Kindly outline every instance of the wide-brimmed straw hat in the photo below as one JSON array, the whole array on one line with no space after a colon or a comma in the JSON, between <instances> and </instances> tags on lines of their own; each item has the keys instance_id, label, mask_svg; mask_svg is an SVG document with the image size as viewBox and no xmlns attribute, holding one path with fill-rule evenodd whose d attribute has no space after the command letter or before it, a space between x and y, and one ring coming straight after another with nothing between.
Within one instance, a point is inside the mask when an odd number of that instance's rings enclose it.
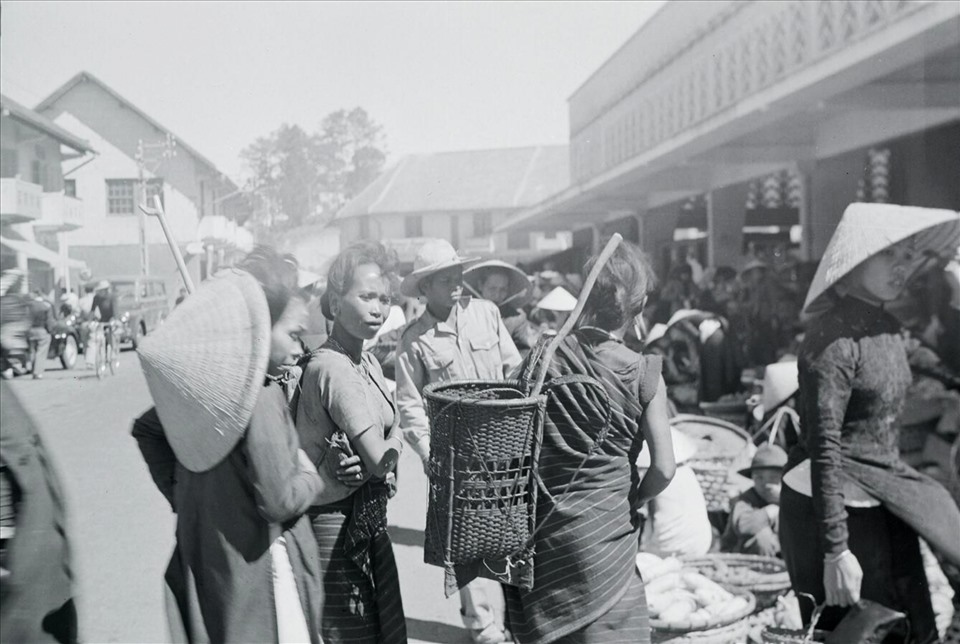
<instances>
[{"instance_id":1,"label":"wide-brimmed straw hat","mask_svg":"<svg viewBox=\"0 0 960 644\"><path fill-rule=\"evenodd\" d=\"M644 339L644 343L648 345L653 343L659 340L666 335L670 328L681 322L692 318L698 323L709 317L713 317L712 313L696 309L680 309L675 312L666 324L660 323L654 324L650 331Z\"/></svg>"},{"instance_id":2,"label":"wide-brimmed straw hat","mask_svg":"<svg viewBox=\"0 0 960 644\"><path fill-rule=\"evenodd\" d=\"M743 276L747 273L754 270L767 270L770 268L768 264L760 259L754 259L750 261L740 270L739 275Z\"/></svg>"},{"instance_id":3,"label":"wide-brimmed straw hat","mask_svg":"<svg viewBox=\"0 0 960 644\"><path fill-rule=\"evenodd\" d=\"M557 286L552 290L537 303L536 308L552 311L563 312L570 312L576 307L577 299L564 288L561 286Z\"/></svg>"},{"instance_id":4,"label":"wide-brimmed straw hat","mask_svg":"<svg viewBox=\"0 0 960 644\"><path fill-rule=\"evenodd\" d=\"M532 292L532 286L527 276L517 267L499 260L487 260L474 265L465 271L463 276L464 284L475 296L481 297L482 286L489 275L495 272L502 272L508 276L508 291L507 298L511 306L518 307L523 305L530 299Z\"/></svg>"},{"instance_id":5,"label":"wide-brimmed straw hat","mask_svg":"<svg viewBox=\"0 0 960 644\"><path fill-rule=\"evenodd\" d=\"M94 291L106 290L110 289L111 285L109 281L105 280L101 280L96 283Z\"/></svg>"},{"instance_id":6,"label":"wide-brimmed straw hat","mask_svg":"<svg viewBox=\"0 0 960 644\"><path fill-rule=\"evenodd\" d=\"M142 370L169 442L179 461L190 471L203 472L215 466L232 451L245 433L266 374L270 349L271 320L266 298L255 278L247 272L229 268L202 283L195 293L173 310L163 325L142 340L138 349Z\"/></svg>"},{"instance_id":7,"label":"wide-brimmed straw hat","mask_svg":"<svg viewBox=\"0 0 960 644\"><path fill-rule=\"evenodd\" d=\"M912 237L915 252L922 254L949 257L956 253L960 237L960 213L951 210L871 203L853 203L848 206L821 259L806 298L803 311L808 315L817 315L830 307L829 290L862 262L885 248Z\"/></svg>"},{"instance_id":8,"label":"wide-brimmed straw hat","mask_svg":"<svg viewBox=\"0 0 960 644\"><path fill-rule=\"evenodd\" d=\"M766 366L762 383L761 405L764 413L768 413L797 393L799 387L798 380L798 364L796 360L773 363Z\"/></svg>"},{"instance_id":9,"label":"wide-brimmed straw hat","mask_svg":"<svg viewBox=\"0 0 960 644\"><path fill-rule=\"evenodd\" d=\"M451 267L468 265L476 262L480 258L471 258L461 257L450 243L443 239L432 239L425 242L418 251L414 261L413 271L405 277L401 283L400 289L402 294L408 297L420 297L419 285L422 279L434 273Z\"/></svg>"}]
</instances>

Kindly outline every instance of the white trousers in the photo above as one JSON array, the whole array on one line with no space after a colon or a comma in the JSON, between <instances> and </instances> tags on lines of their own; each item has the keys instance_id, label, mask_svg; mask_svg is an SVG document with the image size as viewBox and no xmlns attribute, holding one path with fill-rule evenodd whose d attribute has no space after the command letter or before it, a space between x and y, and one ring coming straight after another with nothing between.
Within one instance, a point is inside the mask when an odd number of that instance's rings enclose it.
<instances>
[{"instance_id":1,"label":"white trousers","mask_svg":"<svg viewBox=\"0 0 960 644\"><path fill-rule=\"evenodd\" d=\"M272 543L270 549L272 559L273 577L273 585L278 635L278 641L282 644L310 644L311 640L309 628L302 607L291 563L286 549L285 540L282 536Z\"/></svg>"},{"instance_id":2,"label":"white trousers","mask_svg":"<svg viewBox=\"0 0 960 644\"><path fill-rule=\"evenodd\" d=\"M499 583L485 578L477 578L459 590L461 602L461 615L466 629L484 629L494 622L503 629L505 604L503 591Z\"/></svg>"}]
</instances>

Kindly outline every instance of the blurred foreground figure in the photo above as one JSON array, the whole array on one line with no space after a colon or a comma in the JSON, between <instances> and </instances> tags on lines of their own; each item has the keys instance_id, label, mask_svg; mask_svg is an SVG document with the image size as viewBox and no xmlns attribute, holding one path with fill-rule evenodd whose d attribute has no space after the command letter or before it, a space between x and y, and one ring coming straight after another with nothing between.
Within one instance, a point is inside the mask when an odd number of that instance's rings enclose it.
<instances>
[{"instance_id":1,"label":"blurred foreground figure","mask_svg":"<svg viewBox=\"0 0 960 644\"><path fill-rule=\"evenodd\" d=\"M60 484L47 456L41 439L33 422L17 399L8 383L0 382L0 535L0 641L13 643L28 642L77 642L77 614L73 599L73 582Z\"/></svg>"}]
</instances>

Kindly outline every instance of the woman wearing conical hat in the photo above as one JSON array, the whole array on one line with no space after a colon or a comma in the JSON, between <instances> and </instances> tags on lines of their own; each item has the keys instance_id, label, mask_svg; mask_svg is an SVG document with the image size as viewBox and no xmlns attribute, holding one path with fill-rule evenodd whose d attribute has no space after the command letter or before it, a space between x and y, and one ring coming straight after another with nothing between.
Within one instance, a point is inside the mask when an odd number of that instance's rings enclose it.
<instances>
[{"instance_id":1,"label":"woman wearing conical hat","mask_svg":"<svg viewBox=\"0 0 960 644\"><path fill-rule=\"evenodd\" d=\"M829 630L843 618L849 606L865 598L908 614L911 643L937 641L936 627L917 537L921 536L949 562L960 565L960 511L942 486L904 464L898 454L898 421L912 376L900 323L884 309L902 293L910 279L939 258L954 254L960 239L960 214L952 211L890 205L856 203L849 205L823 256L806 299L805 312L814 317L809 324L798 358L801 440L791 451L783 479L780 518L781 545L794 590L808 593L828 605L818 625ZM805 621L809 621L812 608L801 603Z\"/></svg>"},{"instance_id":2,"label":"woman wearing conical hat","mask_svg":"<svg viewBox=\"0 0 960 644\"><path fill-rule=\"evenodd\" d=\"M257 248L235 269L227 269L209 280L172 312L163 326L144 340L137 351L155 406L136 421L133 432L156 483L177 515L177 546L166 573L171 641L256 642L320 642L321 560L306 512L327 486L299 445L280 380L282 369L300 349L297 339L307 316L304 303L296 294L292 268L271 249Z\"/></svg>"}]
</instances>

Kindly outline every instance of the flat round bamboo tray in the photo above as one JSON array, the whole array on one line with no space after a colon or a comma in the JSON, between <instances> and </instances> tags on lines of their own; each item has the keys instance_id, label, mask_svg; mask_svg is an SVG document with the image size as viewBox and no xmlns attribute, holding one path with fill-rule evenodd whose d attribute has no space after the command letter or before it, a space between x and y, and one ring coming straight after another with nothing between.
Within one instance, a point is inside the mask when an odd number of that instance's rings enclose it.
<instances>
[{"instance_id":1,"label":"flat round bamboo tray","mask_svg":"<svg viewBox=\"0 0 960 644\"><path fill-rule=\"evenodd\" d=\"M730 588L750 591L756 598L757 608L764 609L775 605L778 597L789 591L791 584L784 562L778 558L757 555L741 554L714 553L698 557L680 557L684 567L693 569L713 581Z\"/></svg>"},{"instance_id":2,"label":"flat round bamboo tray","mask_svg":"<svg viewBox=\"0 0 960 644\"><path fill-rule=\"evenodd\" d=\"M798 630L775 627L766 627L761 632L761 637L763 644L808 644L820 642L824 642L826 637L830 633L822 630L815 630L813 634L813 639L807 639L807 630Z\"/></svg>"},{"instance_id":3,"label":"flat round bamboo tray","mask_svg":"<svg viewBox=\"0 0 960 644\"><path fill-rule=\"evenodd\" d=\"M654 618L649 619L651 627L660 634L670 634L674 637L690 635L697 633L721 629L731 626L743 621L744 632L749 629L749 624L745 622L747 617L753 613L756 608L756 599L751 591L735 588L728 588L732 594L745 597L748 603L738 612L721 619L713 623L707 624L701 627L694 626L688 622L667 622Z\"/></svg>"},{"instance_id":4,"label":"flat round bamboo tray","mask_svg":"<svg viewBox=\"0 0 960 644\"><path fill-rule=\"evenodd\" d=\"M752 444L750 436L745 430L731 423L717 418L688 414L679 414L670 420L672 426L695 440L698 452L687 463L694 472L704 494L708 511L729 511L729 500L728 482L730 473L738 462L749 464L749 451Z\"/></svg>"},{"instance_id":5,"label":"flat round bamboo tray","mask_svg":"<svg viewBox=\"0 0 960 644\"><path fill-rule=\"evenodd\" d=\"M725 626L680 634L673 632L653 630L651 636L651 642L658 644L728 644L745 641L750 629L750 623L746 618Z\"/></svg>"}]
</instances>

